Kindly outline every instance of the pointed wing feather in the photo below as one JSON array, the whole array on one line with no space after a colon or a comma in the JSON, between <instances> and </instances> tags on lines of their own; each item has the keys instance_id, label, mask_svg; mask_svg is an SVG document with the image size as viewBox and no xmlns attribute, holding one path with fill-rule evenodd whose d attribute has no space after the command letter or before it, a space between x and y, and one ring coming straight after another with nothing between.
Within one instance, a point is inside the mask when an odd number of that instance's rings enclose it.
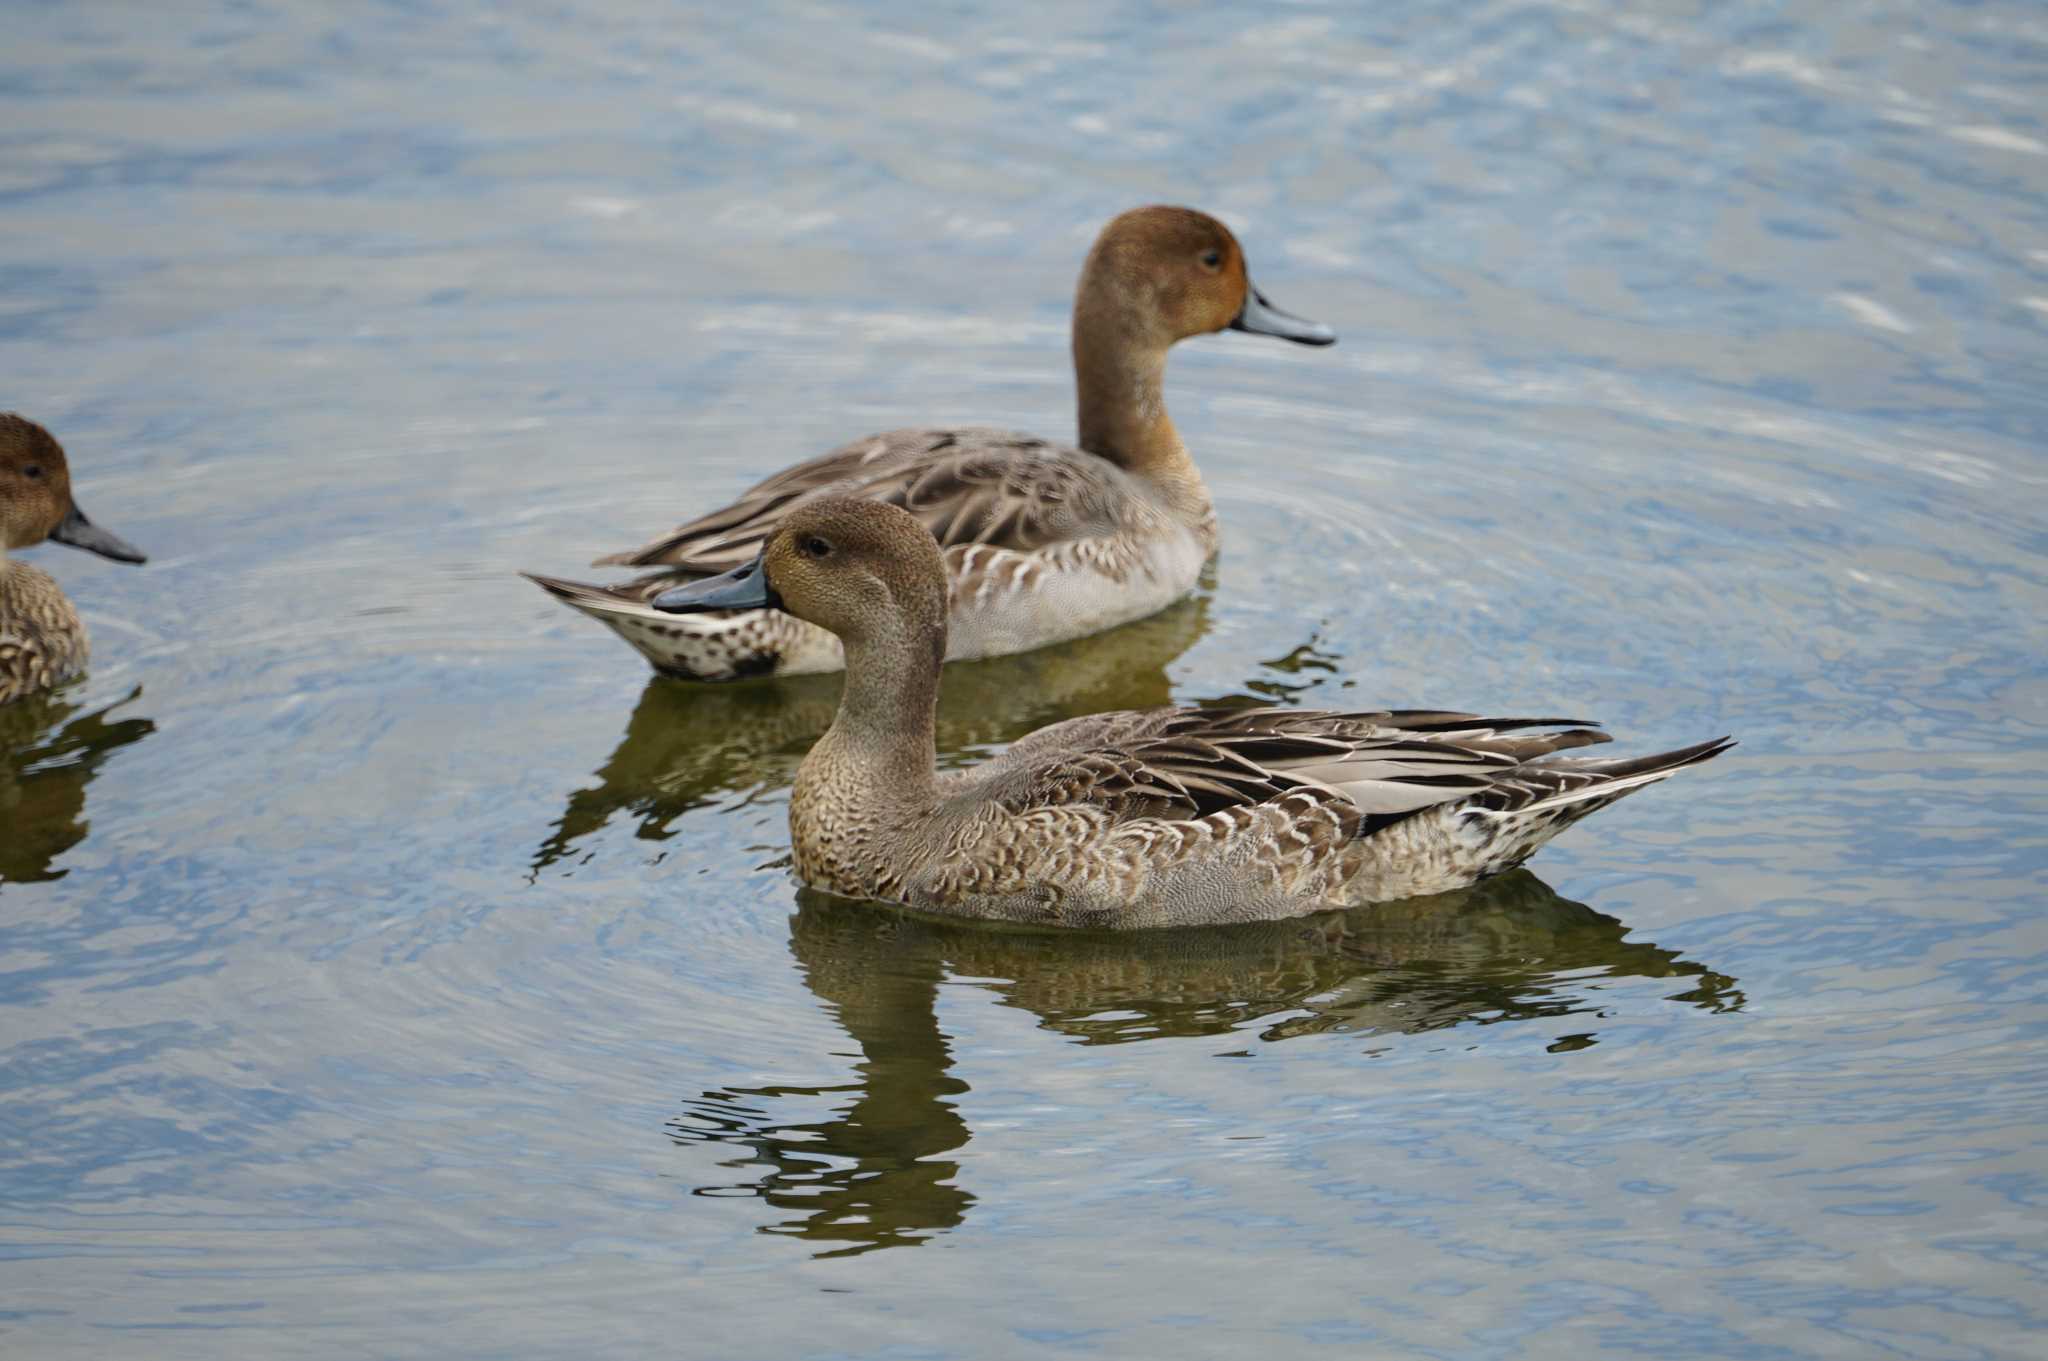
<instances>
[{"instance_id":1,"label":"pointed wing feather","mask_svg":"<svg viewBox=\"0 0 2048 1361\"><path fill-rule=\"evenodd\" d=\"M1527 763L1536 756L1610 740L1587 722L1561 719L1498 719L1441 711L1314 711L1261 708L1234 710L1171 709L1094 716L1035 733L993 764L974 796L995 799L1013 811L1078 802L1104 808L1119 818L1193 819L1311 791L1326 796L1325 806L1348 807L1349 834L1362 835L1424 808L1469 799L1506 804L1532 801L1572 783L1607 779L1603 763L1587 763L1584 770Z\"/></svg>"}]
</instances>

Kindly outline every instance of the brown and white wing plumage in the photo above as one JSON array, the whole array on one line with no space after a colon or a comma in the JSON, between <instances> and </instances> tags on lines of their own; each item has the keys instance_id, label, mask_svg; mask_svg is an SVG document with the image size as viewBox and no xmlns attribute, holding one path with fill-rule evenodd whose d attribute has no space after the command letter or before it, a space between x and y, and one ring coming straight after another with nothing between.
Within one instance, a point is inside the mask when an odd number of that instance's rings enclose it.
<instances>
[{"instance_id":1,"label":"brown and white wing plumage","mask_svg":"<svg viewBox=\"0 0 2048 1361\"><path fill-rule=\"evenodd\" d=\"M598 559L596 565L662 567L690 574L714 574L749 562L791 509L827 495L852 495L897 505L919 518L944 547L979 543L1026 553L1067 538L1115 531L1111 482L1122 474L1104 459L1000 428L899 429L856 441L766 479L727 506L688 523L638 549ZM652 579L672 584L672 574Z\"/></svg>"},{"instance_id":2,"label":"brown and white wing plumage","mask_svg":"<svg viewBox=\"0 0 2048 1361\"><path fill-rule=\"evenodd\" d=\"M664 673L699 681L838 670L844 663L839 642L829 634L790 616L757 611L679 618L654 611L653 597L683 581L745 565L793 510L826 495L851 495L897 505L921 520L944 550L953 605L950 658L1000 655L1084 635L1154 612L1191 589L1214 542L1179 526L1144 485L1107 460L1081 450L995 428L893 430L853 443L763 481L732 503L634 551L599 559L601 564L649 566L658 569L618 585L597 585L526 573L548 593L610 627Z\"/></svg>"},{"instance_id":3,"label":"brown and white wing plumage","mask_svg":"<svg viewBox=\"0 0 2048 1361\"><path fill-rule=\"evenodd\" d=\"M991 768L984 795L1019 813L1032 807L1088 802L1119 818L1199 819L1226 809L1270 803L1301 790L1334 797L1349 807L1354 836L1432 805L1484 796L1505 800L1536 758L1610 739L1588 722L1556 718L1495 718L1445 711L1318 711L1256 708L1229 710L1171 709L1091 716L1046 728L1018 743Z\"/></svg>"},{"instance_id":4,"label":"brown and white wing plumage","mask_svg":"<svg viewBox=\"0 0 2048 1361\"><path fill-rule=\"evenodd\" d=\"M1357 904L1445 891L1514 867L1569 824L1638 788L1726 750L1726 739L1641 758L1601 759L1557 754L1610 740L1592 724L1571 719L1493 718L1448 711L1164 710L1092 716L1033 734L990 765L948 786L942 816L969 816L973 806L997 810L980 862L945 867L920 886L925 905L1066 924L1122 926L1247 919L1300 912L1304 903Z\"/></svg>"}]
</instances>

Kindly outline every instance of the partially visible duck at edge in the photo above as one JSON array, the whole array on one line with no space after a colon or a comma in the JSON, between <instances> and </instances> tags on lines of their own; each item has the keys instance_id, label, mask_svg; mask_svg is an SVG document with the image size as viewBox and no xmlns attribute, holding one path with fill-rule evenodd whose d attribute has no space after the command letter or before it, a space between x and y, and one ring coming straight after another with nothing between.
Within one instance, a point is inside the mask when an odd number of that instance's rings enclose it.
<instances>
[{"instance_id":1,"label":"partially visible duck at edge","mask_svg":"<svg viewBox=\"0 0 2048 1361\"><path fill-rule=\"evenodd\" d=\"M732 503L630 552L599 558L596 564L664 569L612 588L526 574L556 597L608 625L666 675L707 681L840 670L842 647L830 633L785 614L761 612L681 619L662 616L648 602L678 582L725 571L751 560L791 511L827 495L854 495L899 506L916 516L941 544L949 587L950 660L999 656L1086 636L1154 613L1190 592L1217 547L1216 519L1207 488L1164 407L1163 381L1168 349L1185 338L1230 329L1322 346L1336 339L1329 327L1281 312L1251 284L1240 244L1222 222L1190 208L1151 205L1124 213L1105 226L1085 260L1075 299L1071 334L1079 413L1078 448L986 427L898 429L863 438L765 480Z\"/></svg>"},{"instance_id":2,"label":"partially visible duck at edge","mask_svg":"<svg viewBox=\"0 0 2048 1361\"><path fill-rule=\"evenodd\" d=\"M847 679L835 720L798 769L789 812L796 870L806 883L829 892L959 916L1089 928L1162 927L1266 919L1447 891L1518 866L1565 827L1639 788L1721 753L1727 738L1638 758L1561 757L1554 753L1610 740L1591 723L1564 718L1486 718L1460 712L1153 709L1083 716L1037 730L977 769L935 771L934 715L949 613L946 558L913 516L870 500L819 498L788 513L754 563L659 593L653 606L668 613L775 608L835 633L846 647Z\"/></svg>"},{"instance_id":3,"label":"partially visible duck at edge","mask_svg":"<svg viewBox=\"0 0 2048 1361\"><path fill-rule=\"evenodd\" d=\"M88 521L71 497L67 458L60 444L43 426L12 413L0 413L0 705L50 689L83 669L89 653L86 630L76 610L49 574L8 554L49 540L82 548L120 562L143 563L146 556L120 538Z\"/></svg>"}]
</instances>

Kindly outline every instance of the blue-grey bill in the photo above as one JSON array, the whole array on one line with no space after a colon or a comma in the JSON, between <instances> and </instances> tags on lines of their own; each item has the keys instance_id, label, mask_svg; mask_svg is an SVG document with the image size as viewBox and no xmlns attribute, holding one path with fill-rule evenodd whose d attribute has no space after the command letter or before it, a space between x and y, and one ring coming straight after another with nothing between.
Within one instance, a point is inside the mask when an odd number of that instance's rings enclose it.
<instances>
[{"instance_id":1,"label":"blue-grey bill","mask_svg":"<svg viewBox=\"0 0 2048 1361\"><path fill-rule=\"evenodd\" d=\"M707 577L668 589L654 598L651 603L655 609L669 613L688 613L730 609L779 608L782 602L766 576L764 557L758 555L750 564L716 576Z\"/></svg>"},{"instance_id":2,"label":"blue-grey bill","mask_svg":"<svg viewBox=\"0 0 2048 1361\"><path fill-rule=\"evenodd\" d=\"M1334 343L1337 337L1334 331L1326 325L1290 314L1274 306L1254 287L1250 287L1240 313L1230 324L1230 328L1251 333L1274 336L1305 344L1322 346Z\"/></svg>"},{"instance_id":3,"label":"blue-grey bill","mask_svg":"<svg viewBox=\"0 0 2048 1361\"><path fill-rule=\"evenodd\" d=\"M90 551L116 561L139 564L147 561L145 554L116 535L95 525L73 504L64 518L48 537L54 541Z\"/></svg>"}]
</instances>

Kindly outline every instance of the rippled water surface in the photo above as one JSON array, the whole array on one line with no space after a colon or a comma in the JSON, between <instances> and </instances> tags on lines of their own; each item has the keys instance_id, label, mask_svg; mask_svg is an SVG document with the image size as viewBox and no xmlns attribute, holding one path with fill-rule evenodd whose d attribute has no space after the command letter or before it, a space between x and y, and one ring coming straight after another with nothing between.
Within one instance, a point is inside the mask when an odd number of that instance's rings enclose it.
<instances>
[{"instance_id":1,"label":"rippled water surface","mask_svg":"<svg viewBox=\"0 0 2048 1361\"><path fill-rule=\"evenodd\" d=\"M2025 1357L2048 1348L2048 892L2048 362L2048 18L2032 4L1229 6L677 7L570 0L559 4L15 4L0 64L0 397L65 438L88 511L153 554L140 570L46 547L97 642L86 682L0 716L0 1340L9 1356L790 1356ZM968 420L1071 435L1066 306L1087 240L1114 211L1155 199L1205 205L1237 226L1264 291L1340 331L1332 351L1224 334L1176 350L1168 399L1219 500L1227 547L1201 597L1120 634L947 674L941 757L966 761L1054 718L1112 707L1239 697L1586 712L1639 751L1734 732L1736 751L1577 827L1523 871L1456 896L1239 931L1052 937L931 922L797 892L786 871L785 795L837 683L682 687L518 579L636 543L784 463L889 425Z\"/></svg>"}]
</instances>

